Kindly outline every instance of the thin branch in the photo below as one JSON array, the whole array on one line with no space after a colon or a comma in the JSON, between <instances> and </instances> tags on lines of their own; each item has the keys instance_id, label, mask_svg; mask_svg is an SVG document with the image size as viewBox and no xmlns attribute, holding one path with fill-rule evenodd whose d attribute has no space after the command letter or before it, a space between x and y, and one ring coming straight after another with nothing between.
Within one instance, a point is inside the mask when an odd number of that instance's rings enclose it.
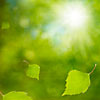
<instances>
[{"instance_id":1,"label":"thin branch","mask_svg":"<svg viewBox=\"0 0 100 100\"><path fill-rule=\"evenodd\" d=\"M23 62L29 65L29 62L27 60L23 60Z\"/></svg>"},{"instance_id":2,"label":"thin branch","mask_svg":"<svg viewBox=\"0 0 100 100\"><path fill-rule=\"evenodd\" d=\"M91 75L94 71L97 65L96 63L93 69L89 74Z\"/></svg>"},{"instance_id":3,"label":"thin branch","mask_svg":"<svg viewBox=\"0 0 100 100\"><path fill-rule=\"evenodd\" d=\"M0 90L0 95L3 96L3 94Z\"/></svg>"}]
</instances>

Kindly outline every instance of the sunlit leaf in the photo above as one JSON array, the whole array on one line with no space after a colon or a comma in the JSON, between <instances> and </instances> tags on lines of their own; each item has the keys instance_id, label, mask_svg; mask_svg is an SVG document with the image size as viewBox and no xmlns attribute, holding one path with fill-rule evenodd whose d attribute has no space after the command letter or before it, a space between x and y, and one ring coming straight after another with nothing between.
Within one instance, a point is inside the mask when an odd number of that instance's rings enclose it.
<instances>
[{"instance_id":1,"label":"sunlit leaf","mask_svg":"<svg viewBox=\"0 0 100 100\"><path fill-rule=\"evenodd\" d=\"M9 93L3 96L3 100L32 100L31 97L28 96L27 93L23 92L18 92L12 91L14 92L9 92Z\"/></svg>"},{"instance_id":2,"label":"sunlit leaf","mask_svg":"<svg viewBox=\"0 0 100 100\"><path fill-rule=\"evenodd\" d=\"M66 88L63 94L62 95L62 96L67 95L73 95L82 93L86 92L90 84L90 75L88 73L84 73L76 70L71 70L73 71L70 71L66 80L66 86L65 84Z\"/></svg>"},{"instance_id":3,"label":"sunlit leaf","mask_svg":"<svg viewBox=\"0 0 100 100\"><path fill-rule=\"evenodd\" d=\"M37 64L32 64L31 66L30 64L27 70L27 73L26 73L28 77L33 78L35 78L39 80L40 67L41 66L35 65Z\"/></svg>"}]
</instances>

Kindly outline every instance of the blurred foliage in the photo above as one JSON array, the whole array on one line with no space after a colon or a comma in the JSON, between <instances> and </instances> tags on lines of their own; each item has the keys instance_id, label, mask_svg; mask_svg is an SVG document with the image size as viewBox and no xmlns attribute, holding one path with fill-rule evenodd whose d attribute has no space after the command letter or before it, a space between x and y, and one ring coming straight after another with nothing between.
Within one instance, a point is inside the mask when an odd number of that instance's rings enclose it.
<instances>
[{"instance_id":1,"label":"blurred foliage","mask_svg":"<svg viewBox=\"0 0 100 100\"><path fill-rule=\"evenodd\" d=\"M33 99L34 100L76 100L74 99L81 100L99 100L100 98L100 94L99 96L100 90L100 35L100 0L0 0L0 89L4 94L9 92L12 91L24 91L28 93ZM69 44L68 50L66 50L67 46L63 45L65 46L60 45L59 38L62 36L59 36L60 32L58 29L57 34L52 38L46 38L45 34L49 36L49 32L51 32L53 26L53 30L55 25L55 24L52 25L51 23L55 22L57 15L55 15L56 7L57 5L61 5L68 2L76 2L74 1L79 1L83 3L84 3L84 5L90 8L92 19L91 24L86 28L88 28L88 32L83 32L85 38L83 38L83 36L79 34L80 38L76 37L76 41L75 41L71 44L67 42L67 38L68 37L64 36L66 39L65 43ZM85 72L90 72L92 69L95 63L97 63L97 67L91 77L91 86L89 90L84 94L73 96L66 96L62 97L61 95L63 92L65 87L65 81L67 74L70 70L75 69ZM26 77L25 73L28 66L22 61L26 60L31 64L35 63L41 66L40 79L39 81L31 79L27 77ZM50 24L52 27L49 28ZM79 41L82 40L81 42Z\"/></svg>"}]
</instances>

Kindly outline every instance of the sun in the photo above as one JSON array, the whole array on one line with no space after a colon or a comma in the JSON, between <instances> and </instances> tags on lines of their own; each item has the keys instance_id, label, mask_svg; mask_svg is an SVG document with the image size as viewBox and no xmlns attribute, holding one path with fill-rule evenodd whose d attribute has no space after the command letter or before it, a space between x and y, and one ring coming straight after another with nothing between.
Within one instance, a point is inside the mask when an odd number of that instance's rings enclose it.
<instances>
[{"instance_id":1,"label":"sun","mask_svg":"<svg viewBox=\"0 0 100 100\"><path fill-rule=\"evenodd\" d=\"M63 25L66 25L71 28L79 28L85 26L85 25L87 22L89 18L89 16L87 12L86 7L82 6L84 5L78 4L68 4L70 5L66 5L63 9L60 10L59 14L61 22Z\"/></svg>"}]
</instances>

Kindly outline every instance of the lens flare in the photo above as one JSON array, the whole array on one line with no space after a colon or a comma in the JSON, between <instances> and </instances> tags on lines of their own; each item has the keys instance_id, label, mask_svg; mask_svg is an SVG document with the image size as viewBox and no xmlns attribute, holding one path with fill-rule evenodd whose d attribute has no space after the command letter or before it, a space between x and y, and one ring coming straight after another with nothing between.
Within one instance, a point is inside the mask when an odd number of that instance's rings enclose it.
<instances>
[{"instance_id":1,"label":"lens flare","mask_svg":"<svg viewBox=\"0 0 100 100\"><path fill-rule=\"evenodd\" d=\"M63 25L67 25L67 27L74 28L80 28L86 25L87 21L88 21L89 17L88 13L86 9L83 5L79 4L70 4L68 5L67 5L60 9L58 13L60 14L58 14L59 18L59 19Z\"/></svg>"},{"instance_id":2,"label":"lens flare","mask_svg":"<svg viewBox=\"0 0 100 100\"><path fill-rule=\"evenodd\" d=\"M89 33L89 28L92 24L92 20L91 11L87 5L86 7L82 1L82 3L78 2L74 2L68 3L67 1L67 3L60 5L55 5L53 8L56 15L54 18L54 21L45 27L45 32L43 36L44 38L48 38L49 40L53 45L56 51L67 52L73 48L75 48L76 51L79 50L85 55L85 48L90 46L92 45L92 41Z\"/></svg>"}]
</instances>

